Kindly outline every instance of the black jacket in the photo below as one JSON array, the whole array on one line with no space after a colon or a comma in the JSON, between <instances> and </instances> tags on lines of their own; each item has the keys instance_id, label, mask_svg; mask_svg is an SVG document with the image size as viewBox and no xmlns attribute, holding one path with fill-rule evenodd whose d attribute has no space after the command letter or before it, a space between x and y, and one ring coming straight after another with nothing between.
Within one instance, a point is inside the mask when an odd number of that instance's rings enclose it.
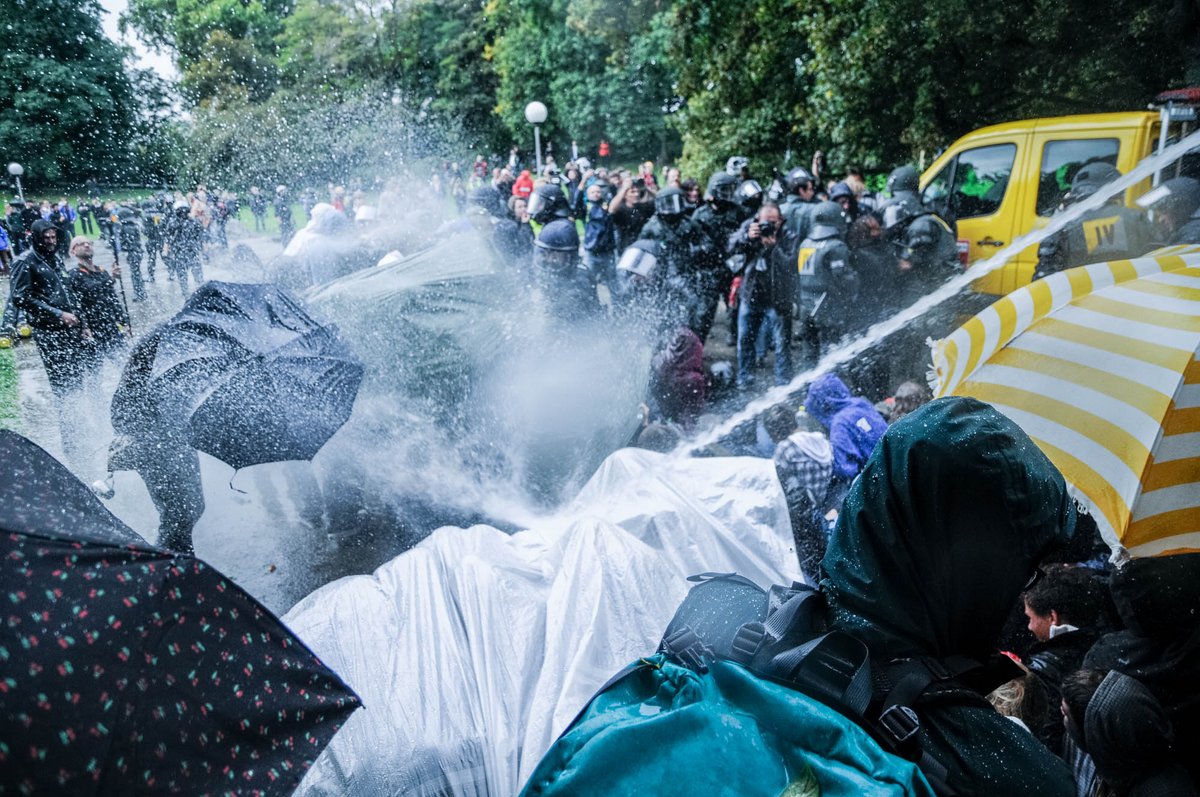
<instances>
[{"instance_id":1,"label":"black jacket","mask_svg":"<svg viewBox=\"0 0 1200 797\"><path fill-rule=\"evenodd\" d=\"M1007 616L1038 563L1068 540L1076 523L1074 505L1061 474L1023 431L993 408L974 399L953 397L932 401L889 427L846 497L823 562L821 588L829 603L832 627L858 637L870 648L873 673L886 673L894 660L924 657L941 660L956 656L984 662L993 652ZM948 769L947 782L960 795L1074 797L1071 771L1041 744L981 700L974 704L949 702L918 703L920 747Z\"/></svg>"},{"instance_id":2,"label":"black jacket","mask_svg":"<svg viewBox=\"0 0 1200 797\"><path fill-rule=\"evenodd\" d=\"M750 302L752 306L772 308L779 312L790 314L792 305L796 301L798 280L797 263L798 240L785 225L780 231L775 246L765 250L761 243L748 237L750 224L754 221L753 217L743 222L730 237L728 248L731 254L744 256L744 264L741 274L744 280L738 296Z\"/></svg>"},{"instance_id":3,"label":"black jacket","mask_svg":"<svg viewBox=\"0 0 1200 797\"><path fill-rule=\"evenodd\" d=\"M12 301L15 307L24 312L31 326L35 329L47 331L61 331L70 328L59 318L64 311L77 315L81 314L78 302L69 289L57 257L45 258L32 247L14 261L11 280Z\"/></svg>"}]
</instances>

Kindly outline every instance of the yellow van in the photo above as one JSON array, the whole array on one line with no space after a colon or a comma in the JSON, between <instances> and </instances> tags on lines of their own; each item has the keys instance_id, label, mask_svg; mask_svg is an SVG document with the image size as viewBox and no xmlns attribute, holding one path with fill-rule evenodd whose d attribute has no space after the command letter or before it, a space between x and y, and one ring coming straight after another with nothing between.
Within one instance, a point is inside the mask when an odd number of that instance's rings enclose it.
<instances>
[{"instance_id":1,"label":"yellow van","mask_svg":"<svg viewBox=\"0 0 1200 797\"><path fill-rule=\"evenodd\" d=\"M1164 110L1083 115L1024 120L982 128L963 136L938 157L921 177L922 196L929 205L943 209L956 219L959 250L965 264L984 259L1027 232L1045 226L1062 201L1077 170L1085 164L1104 160L1125 174L1159 146L1163 122L1175 134L1173 122L1186 123L1195 116L1195 108L1170 104L1163 94ZM982 293L1005 294L1030 282L1036 265L1036 246L1030 247L974 285ZM1128 189L1125 203L1133 205L1137 197L1151 189L1150 178Z\"/></svg>"}]
</instances>

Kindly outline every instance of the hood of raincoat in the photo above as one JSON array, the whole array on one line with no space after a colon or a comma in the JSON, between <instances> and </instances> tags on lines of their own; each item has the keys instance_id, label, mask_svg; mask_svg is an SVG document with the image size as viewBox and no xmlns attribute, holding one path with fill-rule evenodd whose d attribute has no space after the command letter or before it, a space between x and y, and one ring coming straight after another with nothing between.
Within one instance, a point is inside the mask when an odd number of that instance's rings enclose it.
<instances>
[{"instance_id":1,"label":"hood of raincoat","mask_svg":"<svg viewBox=\"0 0 1200 797\"><path fill-rule=\"evenodd\" d=\"M888 429L846 498L822 566L822 590L826 593L833 623L867 642L874 656L883 660L923 655L940 658L955 655L983 658L993 652L1005 621L1038 563L1056 548L1066 544L1075 528L1075 508L1061 473L1016 424L990 406L971 398L951 397L929 402Z\"/></svg>"},{"instance_id":2,"label":"hood of raincoat","mask_svg":"<svg viewBox=\"0 0 1200 797\"><path fill-rule=\"evenodd\" d=\"M57 232L55 225L51 222L47 220L38 220L31 225L31 235L33 248L40 254L46 257L52 256L55 251L55 247L50 247L45 244L44 237L46 233L53 230Z\"/></svg>"},{"instance_id":3,"label":"hood of raincoat","mask_svg":"<svg viewBox=\"0 0 1200 797\"><path fill-rule=\"evenodd\" d=\"M828 428L834 415L858 401L870 408L871 404L864 399L854 397L844 383L836 374L827 373L817 379L810 387L804 405L806 412Z\"/></svg>"}]
</instances>

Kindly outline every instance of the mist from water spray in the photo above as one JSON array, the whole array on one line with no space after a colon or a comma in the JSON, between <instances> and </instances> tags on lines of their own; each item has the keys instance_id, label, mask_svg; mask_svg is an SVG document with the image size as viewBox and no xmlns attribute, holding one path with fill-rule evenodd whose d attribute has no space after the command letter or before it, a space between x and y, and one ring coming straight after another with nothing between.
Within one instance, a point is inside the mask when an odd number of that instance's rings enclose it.
<instances>
[{"instance_id":1,"label":"mist from water spray","mask_svg":"<svg viewBox=\"0 0 1200 797\"><path fill-rule=\"evenodd\" d=\"M790 398L820 376L854 359L880 341L959 293L976 281L1006 264L1010 258L1056 233L1088 212L1105 204L1109 199L1178 160L1200 144L1200 130L1144 159L1132 170L1087 199L1052 217L1046 227L1028 232L985 260L977 263L893 316L873 325L859 337L831 350L821 358L817 364L794 377L790 383L772 388L746 405L743 409L697 437L680 445L673 453L680 456L690 454L718 441L772 406Z\"/></svg>"}]
</instances>

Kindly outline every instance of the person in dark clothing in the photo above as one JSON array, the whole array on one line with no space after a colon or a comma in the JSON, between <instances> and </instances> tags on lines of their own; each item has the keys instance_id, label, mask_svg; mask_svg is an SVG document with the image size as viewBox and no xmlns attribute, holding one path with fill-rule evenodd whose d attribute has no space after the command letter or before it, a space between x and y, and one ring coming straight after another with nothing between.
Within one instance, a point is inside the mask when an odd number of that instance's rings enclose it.
<instances>
[{"instance_id":1,"label":"person in dark clothing","mask_svg":"<svg viewBox=\"0 0 1200 797\"><path fill-rule=\"evenodd\" d=\"M763 205L755 216L745 221L730 237L728 247L731 254L743 256L742 281L738 301L739 307L737 353L737 386L745 388L754 382L755 342L762 324L768 324L773 337L775 358L774 367L775 384L787 384L792 379L792 357L791 346L793 307L796 295L797 279L796 261L798 242L785 226L778 206L768 202Z\"/></svg>"},{"instance_id":2,"label":"person in dark clothing","mask_svg":"<svg viewBox=\"0 0 1200 797\"><path fill-rule=\"evenodd\" d=\"M1200 708L1200 579L1200 553L1180 553L1171 555L1132 559L1117 567L1110 575L1111 593L1124 629L1102 637L1085 656L1084 667L1105 672L1113 670L1135 680L1157 700L1174 730L1178 762L1187 770L1194 788L1200 790ZM1096 720L1110 725L1119 723L1126 709L1115 695ZM1105 767L1090 743L1087 748L1101 771ZM1093 706L1088 707L1090 724Z\"/></svg>"},{"instance_id":3,"label":"person in dark clothing","mask_svg":"<svg viewBox=\"0 0 1200 797\"><path fill-rule=\"evenodd\" d=\"M551 315L565 321L575 321L594 316L599 308L595 287L582 264L578 255L579 239L574 223L566 219L555 219L543 227L534 243L534 270L535 278Z\"/></svg>"},{"instance_id":4,"label":"person in dark clothing","mask_svg":"<svg viewBox=\"0 0 1200 797\"><path fill-rule=\"evenodd\" d=\"M57 406L64 448L69 457L77 454L71 396L82 388L85 370L91 365L94 357L91 337L77 299L70 289L57 255L58 231L49 221L39 220L31 224L31 248L14 262L11 284L11 296L14 307L25 314L31 327Z\"/></svg>"},{"instance_id":5,"label":"person in dark clothing","mask_svg":"<svg viewBox=\"0 0 1200 797\"><path fill-rule=\"evenodd\" d=\"M163 202L157 198L151 197L142 202L141 207L146 259L146 281L154 284L157 260L161 255L163 240L163 232L165 225L168 206L164 207Z\"/></svg>"},{"instance_id":6,"label":"person in dark clothing","mask_svg":"<svg viewBox=\"0 0 1200 797\"><path fill-rule=\"evenodd\" d=\"M845 336L860 328L859 281L845 239L847 224L839 206L830 200L819 204L812 214L808 237L800 245L797 262L799 271L799 300L802 328L801 337L806 341L806 365L815 365L820 356L831 349Z\"/></svg>"},{"instance_id":7,"label":"person in dark clothing","mask_svg":"<svg viewBox=\"0 0 1200 797\"><path fill-rule=\"evenodd\" d=\"M681 188L669 186L658 193L654 200L655 214L642 228L639 239L658 242L659 267L663 269L661 307L669 327L685 325L698 335L702 332L705 309L700 296L705 286L702 266L709 258L711 240L687 215Z\"/></svg>"},{"instance_id":8,"label":"person in dark clothing","mask_svg":"<svg viewBox=\"0 0 1200 797\"><path fill-rule=\"evenodd\" d=\"M617 251L622 251L639 238L642 228L655 212L653 197L644 198L644 183L626 178L610 202L608 207L613 219L614 226L617 236Z\"/></svg>"},{"instance_id":9,"label":"person in dark clothing","mask_svg":"<svg viewBox=\"0 0 1200 797\"><path fill-rule=\"evenodd\" d=\"M121 207L118 212L121 249L125 254L125 266L129 273L133 287L133 302L140 302L146 299L145 279L141 270L143 247L140 225L135 212L131 207Z\"/></svg>"},{"instance_id":10,"label":"person in dark clothing","mask_svg":"<svg viewBox=\"0 0 1200 797\"><path fill-rule=\"evenodd\" d=\"M192 533L205 508L198 454L188 442L186 428L180 420L189 416L178 407L165 406L159 396L153 394L149 387L158 338L152 335L142 339L129 358L111 404L111 423L118 436L110 447L108 471L136 470L143 480L159 515L159 528L156 544L184 554L194 554Z\"/></svg>"},{"instance_id":11,"label":"person in dark clothing","mask_svg":"<svg viewBox=\"0 0 1200 797\"><path fill-rule=\"evenodd\" d=\"M1165 181L1159 186L1136 200L1140 206L1154 214L1155 243L1162 245L1193 244L1200 243L1200 180L1188 177L1177 177Z\"/></svg>"},{"instance_id":12,"label":"person in dark clothing","mask_svg":"<svg viewBox=\"0 0 1200 797\"><path fill-rule=\"evenodd\" d=\"M1023 596L1025 614L1029 619L1028 627L1037 641L1021 659L1032 675L1026 681L1020 716L1038 739L1059 755L1064 753L1061 708L1063 679L1082 665L1085 655L1097 638L1104 604L1102 588L1094 571L1078 566L1054 565L1045 567L1045 573Z\"/></svg>"},{"instance_id":13,"label":"person in dark clothing","mask_svg":"<svg viewBox=\"0 0 1200 797\"><path fill-rule=\"evenodd\" d=\"M290 198L288 197L285 185L281 185L276 187L276 196L272 206L279 225L282 245L286 247L295 233L295 228Z\"/></svg>"},{"instance_id":14,"label":"person in dark clothing","mask_svg":"<svg viewBox=\"0 0 1200 797\"><path fill-rule=\"evenodd\" d=\"M740 226L741 218L733 199L737 179L723 171L718 171L711 176L708 182L704 204L697 208L692 216L693 223L709 237L710 242L707 256L700 265L702 274L701 285L701 300L703 304L703 312L699 334L702 341L706 341L713 322L720 299L728 296L734 274L727 264L729 238ZM736 345L736 315L730 307L731 345Z\"/></svg>"},{"instance_id":15,"label":"person in dark clothing","mask_svg":"<svg viewBox=\"0 0 1200 797\"><path fill-rule=\"evenodd\" d=\"M249 203L251 212L254 219L255 227L255 232L266 232L265 220L267 209L267 201L265 197L258 186L253 186L250 190L251 197Z\"/></svg>"},{"instance_id":16,"label":"person in dark clothing","mask_svg":"<svg viewBox=\"0 0 1200 797\"><path fill-rule=\"evenodd\" d=\"M990 706L982 696L1020 672L1011 661L997 652L996 643L1012 606L1041 563L1069 541L1075 526L1075 506L1062 475L1017 425L990 406L971 398L951 397L929 402L888 429L845 498L822 565L821 590L827 602L829 628L855 636L869 648L874 691L881 706L892 700L912 712L903 728L913 730L908 742L924 754L922 771L935 771L950 790L962 797L1074 797L1074 785L1068 767L1023 729ZM965 673L947 680L919 677L944 669Z\"/></svg>"},{"instance_id":17,"label":"person in dark clothing","mask_svg":"<svg viewBox=\"0 0 1200 797\"><path fill-rule=\"evenodd\" d=\"M126 341L124 330L128 329L130 320L124 306L118 296L116 288L119 273L112 275L93 263L94 247L90 239L80 236L72 241L70 253L76 260L75 267L68 273L67 280L68 288L78 301L82 317L86 319L96 353L101 356L110 356L123 349Z\"/></svg>"},{"instance_id":18,"label":"person in dark clothing","mask_svg":"<svg viewBox=\"0 0 1200 797\"><path fill-rule=\"evenodd\" d=\"M1145 213L1123 205L1123 195L1119 193L1104 204L1085 213L1078 219L1042 241L1038 248L1038 262L1033 279L1040 279L1053 273L1091 263L1139 257L1151 248L1153 235ZM1067 206L1082 202L1119 177L1121 173L1114 167L1102 161L1083 166L1076 174L1066 198Z\"/></svg>"},{"instance_id":19,"label":"person in dark clothing","mask_svg":"<svg viewBox=\"0 0 1200 797\"><path fill-rule=\"evenodd\" d=\"M189 273L194 277L197 285L203 282L202 250L205 232L200 222L192 215L190 207L186 201L181 200L175 204L173 217L165 232L165 242L163 252L163 258L169 270L173 272L183 294L187 296Z\"/></svg>"}]
</instances>

